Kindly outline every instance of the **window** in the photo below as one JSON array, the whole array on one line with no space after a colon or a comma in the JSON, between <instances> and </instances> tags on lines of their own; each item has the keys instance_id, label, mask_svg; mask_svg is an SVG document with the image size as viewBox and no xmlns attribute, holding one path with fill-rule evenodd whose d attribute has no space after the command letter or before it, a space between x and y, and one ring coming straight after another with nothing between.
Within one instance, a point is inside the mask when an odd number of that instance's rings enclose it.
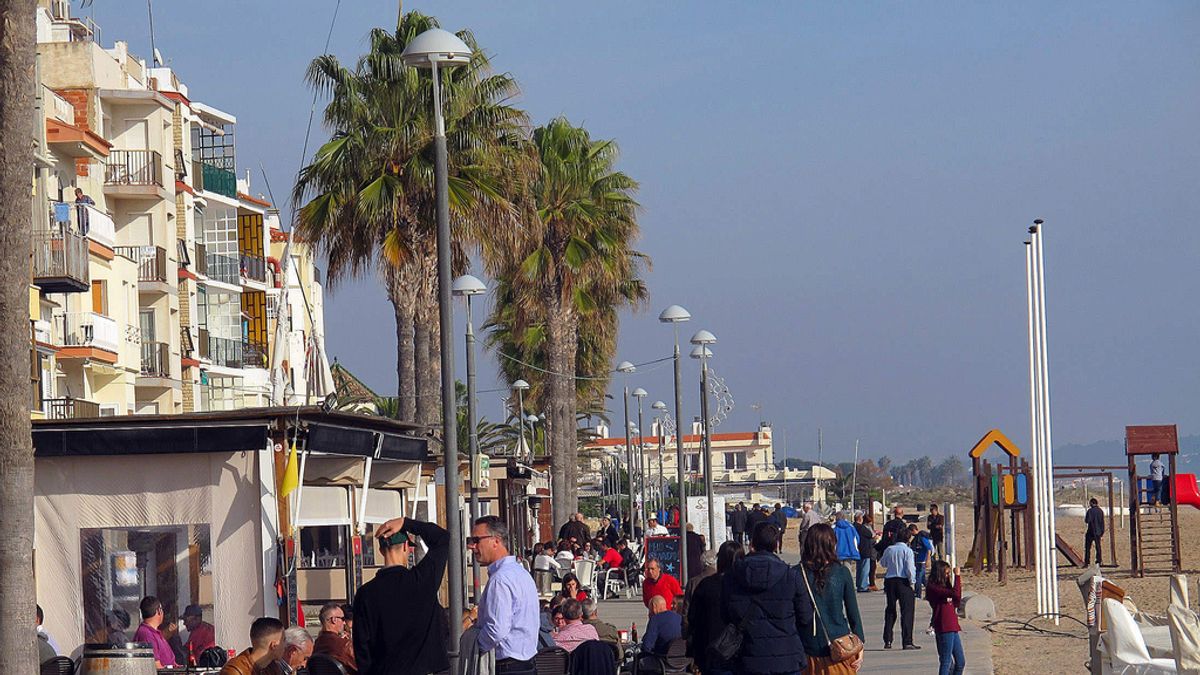
<instances>
[{"instance_id":1,"label":"window","mask_svg":"<svg viewBox=\"0 0 1200 675\"><path fill-rule=\"evenodd\" d=\"M699 453L685 454L685 471L696 472L700 471L700 457Z\"/></svg>"},{"instance_id":2,"label":"window","mask_svg":"<svg viewBox=\"0 0 1200 675\"><path fill-rule=\"evenodd\" d=\"M208 524L149 527L81 529L80 533L84 623L82 642L87 643L107 642L110 630L122 629L130 638L140 618L139 603L144 596L153 595L162 602L166 622L180 621L183 609L190 604L200 605L211 616L213 602L211 542ZM132 626L114 626L113 610L119 608L129 615Z\"/></svg>"},{"instance_id":3,"label":"window","mask_svg":"<svg viewBox=\"0 0 1200 675\"><path fill-rule=\"evenodd\" d=\"M746 470L747 466L747 454L744 452L728 452L724 454L725 470Z\"/></svg>"}]
</instances>

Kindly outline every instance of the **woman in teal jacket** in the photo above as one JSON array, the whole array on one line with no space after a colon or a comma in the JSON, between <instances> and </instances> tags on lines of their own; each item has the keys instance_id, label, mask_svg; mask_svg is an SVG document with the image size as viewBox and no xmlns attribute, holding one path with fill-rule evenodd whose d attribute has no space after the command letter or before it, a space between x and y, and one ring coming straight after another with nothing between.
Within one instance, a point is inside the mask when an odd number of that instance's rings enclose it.
<instances>
[{"instance_id":1,"label":"woman in teal jacket","mask_svg":"<svg viewBox=\"0 0 1200 675\"><path fill-rule=\"evenodd\" d=\"M801 624L800 635L808 661L807 675L828 675L852 672L861 665L863 651L854 659L839 663L832 661L829 638L836 638L854 632L860 639L864 639L863 623L857 605L856 585L852 575L847 567L838 563L839 537L829 525L820 524L810 527L806 537L802 557L801 570L812 592L816 607L811 624Z\"/></svg>"}]
</instances>

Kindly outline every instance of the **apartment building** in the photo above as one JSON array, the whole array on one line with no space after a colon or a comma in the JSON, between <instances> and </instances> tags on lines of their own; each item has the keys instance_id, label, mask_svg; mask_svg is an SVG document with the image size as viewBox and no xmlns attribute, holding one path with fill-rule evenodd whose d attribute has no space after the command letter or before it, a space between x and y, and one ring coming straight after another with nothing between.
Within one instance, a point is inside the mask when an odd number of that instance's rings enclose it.
<instances>
[{"instance_id":1,"label":"apartment building","mask_svg":"<svg viewBox=\"0 0 1200 675\"><path fill-rule=\"evenodd\" d=\"M270 396L269 362L274 323L268 312L269 297L284 294L283 281L268 263L271 232L280 230L278 214L262 195L252 195L250 177L237 178L236 117L194 98L172 68L150 67L119 41L106 50L100 42L99 26L71 16L69 2L41 0L37 11L39 78L39 155L31 213L34 231L31 309L31 414L52 418L210 411L269 405ZM311 253L299 246L297 284L318 300L308 308L320 313L320 287ZM300 324L301 344L324 331L319 318Z\"/></svg>"},{"instance_id":2,"label":"apartment building","mask_svg":"<svg viewBox=\"0 0 1200 675\"><path fill-rule=\"evenodd\" d=\"M825 491L821 482L836 478L836 473L819 465L809 470L776 468L775 462L772 427L762 423L754 432L714 432L711 439L713 480L716 494L747 501L779 501L786 485L788 495L800 495L801 499L825 500ZM644 446L646 483L657 487L660 475L665 483L670 485L677 473L675 436L667 435L655 421L649 437L631 436L630 443L634 451L634 463L639 465L638 454ZM597 438L582 446L580 455L586 458L588 476L584 477L593 492L598 489L604 467L614 463L623 468L629 462L624 437L610 438L608 427L601 425L596 428ZM682 438L685 477L689 481L703 481L701 424L697 420Z\"/></svg>"}]
</instances>

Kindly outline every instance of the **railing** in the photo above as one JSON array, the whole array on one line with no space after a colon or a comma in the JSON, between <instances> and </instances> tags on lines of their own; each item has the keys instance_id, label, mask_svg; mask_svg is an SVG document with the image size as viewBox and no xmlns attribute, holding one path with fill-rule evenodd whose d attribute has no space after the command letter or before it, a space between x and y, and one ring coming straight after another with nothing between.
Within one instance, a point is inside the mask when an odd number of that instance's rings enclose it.
<instances>
[{"instance_id":1,"label":"railing","mask_svg":"<svg viewBox=\"0 0 1200 675\"><path fill-rule=\"evenodd\" d=\"M114 150L110 154L106 162L105 183L112 185L149 185L162 186L162 161L160 152L149 150Z\"/></svg>"},{"instance_id":2,"label":"railing","mask_svg":"<svg viewBox=\"0 0 1200 675\"><path fill-rule=\"evenodd\" d=\"M220 168L199 160L192 160L192 172L194 188L216 193L232 198L237 196L236 176L233 172Z\"/></svg>"},{"instance_id":3,"label":"railing","mask_svg":"<svg viewBox=\"0 0 1200 675\"><path fill-rule=\"evenodd\" d=\"M119 353L120 336L117 326L116 321L109 317L93 312L74 312L61 315L62 329L60 333L63 337L63 345L69 347L73 346L96 347L115 353Z\"/></svg>"},{"instance_id":4,"label":"railing","mask_svg":"<svg viewBox=\"0 0 1200 675\"><path fill-rule=\"evenodd\" d=\"M52 201L50 205L50 219L52 227L67 230L73 230L88 238L106 246L112 249L115 239L115 224L107 214L91 205L83 204Z\"/></svg>"},{"instance_id":5,"label":"railing","mask_svg":"<svg viewBox=\"0 0 1200 675\"><path fill-rule=\"evenodd\" d=\"M245 253L240 253L240 273L242 277L261 282L266 282L266 262L264 257Z\"/></svg>"},{"instance_id":6,"label":"railing","mask_svg":"<svg viewBox=\"0 0 1200 675\"><path fill-rule=\"evenodd\" d=\"M209 349L208 357L214 365L235 368L242 367L244 354L242 341L218 337L210 335L208 339Z\"/></svg>"},{"instance_id":7,"label":"railing","mask_svg":"<svg viewBox=\"0 0 1200 675\"><path fill-rule=\"evenodd\" d=\"M141 246L114 246L113 250L116 255L126 258L136 263L140 263L141 255Z\"/></svg>"},{"instance_id":8,"label":"railing","mask_svg":"<svg viewBox=\"0 0 1200 675\"><path fill-rule=\"evenodd\" d=\"M267 368L267 356L265 347L244 340L243 345L243 367L252 368Z\"/></svg>"},{"instance_id":9,"label":"railing","mask_svg":"<svg viewBox=\"0 0 1200 675\"><path fill-rule=\"evenodd\" d=\"M56 227L50 230L34 231L32 235L33 275L35 282L44 283L54 279L71 280L86 288L89 281L88 243L85 237L73 231Z\"/></svg>"},{"instance_id":10,"label":"railing","mask_svg":"<svg viewBox=\"0 0 1200 675\"><path fill-rule=\"evenodd\" d=\"M141 246L137 259L139 263L139 282L165 282L167 278L167 255L164 248L157 246Z\"/></svg>"},{"instance_id":11,"label":"railing","mask_svg":"<svg viewBox=\"0 0 1200 675\"><path fill-rule=\"evenodd\" d=\"M99 404L94 402L81 399L67 398L42 399L43 407L47 419L60 419L93 418L100 416Z\"/></svg>"},{"instance_id":12,"label":"railing","mask_svg":"<svg viewBox=\"0 0 1200 675\"><path fill-rule=\"evenodd\" d=\"M211 279L236 286L240 284L239 259L233 256L214 253L207 253L207 276Z\"/></svg>"},{"instance_id":13,"label":"railing","mask_svg":"<svg viewBox=\"0 0 1200 675\"><path fill-rule=\"evenodd\" d=\"M71 103L48 87L43 86L43 99L50 102L48 110L52 110L54 118L72 126L76 124L75 111Z\"/></svg>"},{"instance_id":14,"label":"railing","mask_svg":"<svg viewBox=\"0 0 1200 675\"><path fill-rule=\"evenodd\" d=\"M142 376L159 377L170 377L170 353L168 344L159 342L141 342L141 363L140 372Z\"/></svg>"},{"instance_id":15,"label":"railing","mask_svg":"<svg viewBox=\"0 0 1200 675\"><path fill-rule=\"evenodd\" d=\"M208 257L206 245L200 242L195 242L194 247L195 252L194 261L194 273L207 276L208 262Z\"/></svg>"}]
</instances>

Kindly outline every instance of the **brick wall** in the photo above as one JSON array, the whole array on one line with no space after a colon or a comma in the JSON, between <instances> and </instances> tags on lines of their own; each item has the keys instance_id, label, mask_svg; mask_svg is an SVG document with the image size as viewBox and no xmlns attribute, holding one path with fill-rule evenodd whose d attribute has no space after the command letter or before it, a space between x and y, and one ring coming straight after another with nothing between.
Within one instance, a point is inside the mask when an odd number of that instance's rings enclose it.
<instances>
[{"instance_id":1,"label":"brick wall","mask_svg":"<svg viewBox=\"0 0 1200 675\"><path fill-rule=\"evenodd\" d=\"M79 128L99 133L94 127L91 111L91 102L94 91L85 89L61 89L54 91L71 104L75 112L75 124ZM90 172L90 160L83 158L76 158L75 163L76 176L87 177Z\"/></svg>"}]
</instances>

